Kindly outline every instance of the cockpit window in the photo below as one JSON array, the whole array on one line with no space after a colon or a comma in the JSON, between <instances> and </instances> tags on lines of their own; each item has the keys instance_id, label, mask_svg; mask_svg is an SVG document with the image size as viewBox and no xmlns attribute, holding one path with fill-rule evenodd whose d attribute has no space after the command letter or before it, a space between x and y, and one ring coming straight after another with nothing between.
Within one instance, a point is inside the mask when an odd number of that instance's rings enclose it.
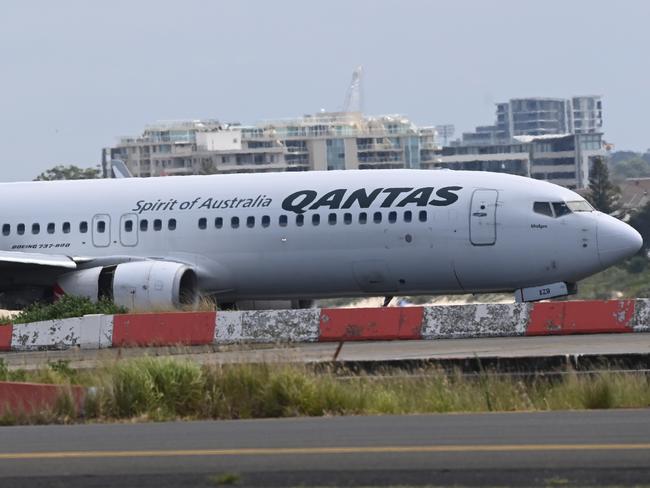
<instances>
[{"instance_id":1,"label":"cockpit window","mask_svg":"<svg viewBox=\"0 0 650 488\"><path fill-rule=\"evenodd\" d=\"M595 210L587 201L583 200L577 201L570 201L566 202L567 205L572 212L591 212Z\"/></svg>"},{"instance_id":2,"label":"cockpit window","mask_svg":"<svg viewBox=\"0 0 650 488\"><path fill-rule=\"evenodd\" d=\"M569 207L566 202L554 202L552 203L555 214L556 217L560 217L571 213L571 209Z\"/></svg>"},{"instance_id":3,"label":"cockpit window","mask_svg":"<svg viewBox=\"0 0 650 488\"><path fill-rule=\"evenodd\" d=\"M540 214L545 215L551 217L553 217L553 213L549 202L534 202L533 208L534 212Z\"/></svg>"}]
</instances>

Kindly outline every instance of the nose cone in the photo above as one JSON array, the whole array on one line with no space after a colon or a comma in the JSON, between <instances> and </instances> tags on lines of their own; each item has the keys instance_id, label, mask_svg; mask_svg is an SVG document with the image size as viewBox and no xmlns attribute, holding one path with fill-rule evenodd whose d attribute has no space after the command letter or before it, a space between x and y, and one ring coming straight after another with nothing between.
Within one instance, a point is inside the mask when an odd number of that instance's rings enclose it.
<instances>
[{"instance_id":1,"label":"nose cone","mask_svg":"<svg viewBox=\"0 0 650 488\"><path fill-rule=\"evenodd\" d=\"M605 215L598 221L597 240L599 257L603 267L608 267L636 254L640 249L643 244L643 240L641 236L634 228L615 218Z\"/></svg>"}]
</instances>

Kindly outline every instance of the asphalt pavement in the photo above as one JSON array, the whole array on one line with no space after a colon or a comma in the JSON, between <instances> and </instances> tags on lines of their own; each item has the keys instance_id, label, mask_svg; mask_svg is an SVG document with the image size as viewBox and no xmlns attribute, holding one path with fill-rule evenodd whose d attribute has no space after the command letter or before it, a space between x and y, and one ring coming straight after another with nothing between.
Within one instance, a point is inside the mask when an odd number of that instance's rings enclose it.
<instances>
[{"instance_id":1,"label":"asphalt pavement","mask_svg":"<svg viewBox=\"0 0 650 488\"><path fill-rule=\"evenodd\" d=\"M529 337L480 338L408 341L373 341L345 342L337 354L339 343L322 343L271 345L259 344L235 346L190 346L147 348L115 348L96 350L83 350L75 348L64 351L12 352L0 353L0 357L10 369L21 368L30 369L47 366L50 362L61 360L68 361L70 366L76 368L90 368L116 360L144 355L171 356L210 364L223 363L270 362L315 362L332 361L335 357L339 361L384 361L439 360L485 358L513 359L578 356L650 355L650 333L632 333L628 334L603 334Z\"/></svg>"},{"instance_id":2,"label":"asphalt pavement","mask_svg":"<svg viewBox=\"0 0 650 488\"><path fill-rule=\"evenodd\" d=\"M85 486L155 487L178 486L297 486L603 486L645 485L650 479L650 410L615 410L611 411L341 417L197 422L100 424L90 425L0 427L0 486Z\"/></svg>"}]
</instances>

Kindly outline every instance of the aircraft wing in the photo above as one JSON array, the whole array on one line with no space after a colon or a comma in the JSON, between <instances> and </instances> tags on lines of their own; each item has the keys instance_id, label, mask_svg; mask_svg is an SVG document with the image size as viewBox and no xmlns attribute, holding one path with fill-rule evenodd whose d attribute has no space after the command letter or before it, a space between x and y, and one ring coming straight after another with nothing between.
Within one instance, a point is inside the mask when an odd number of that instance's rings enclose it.
<instances>
[{"instance_id":1,"label":"aircraft wing","mask_svg":"<svg viewBox=\"0 0 650 488\"><path fill-rule=\"evenodd\" d=\"M77 264L70 256L38 253L15 251L0 251L0 269L7 265L24 265L54 267L73 269L77 269Z\"/></svg>"}]
</instances>

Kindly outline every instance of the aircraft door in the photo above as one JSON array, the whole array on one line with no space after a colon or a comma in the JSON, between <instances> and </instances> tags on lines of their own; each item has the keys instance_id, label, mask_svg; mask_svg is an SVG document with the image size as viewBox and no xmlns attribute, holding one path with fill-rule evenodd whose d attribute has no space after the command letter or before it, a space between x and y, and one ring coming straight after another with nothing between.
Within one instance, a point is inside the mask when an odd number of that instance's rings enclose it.
<instances>
[{"instance_id":1,"label":"aircraft door","mask_svg":"<svg viewBox=\"0 0 650 488\"><path fill-rule=\"evenodd\" d=\"M93 217L92 224L92 239L94 247L109 247L111 240L110 217L108 214L98 214Z\"/></svg>"},{"instance_id":2,"label":"aircraft door","mask_svg":"<svg viewBox=\"0 0 650 488\"><path fill-rule=\"evenodd\" d=\"M496 241L496 215L498 190L475 190L472 196L470 215L470 240L473 245L479 246L494 245Z\"/></svg>"},{"instance_id":3,"label":"aircraft door","mask_svg":"<svg viewBox=\"0 0 650 488\"><path fill-rule=\"evenodd\" d=\"M123 246L132 247L138 245L138 216L132 213L121 215L120 224L120 241Z\"/></svg>"}]
</instances>

